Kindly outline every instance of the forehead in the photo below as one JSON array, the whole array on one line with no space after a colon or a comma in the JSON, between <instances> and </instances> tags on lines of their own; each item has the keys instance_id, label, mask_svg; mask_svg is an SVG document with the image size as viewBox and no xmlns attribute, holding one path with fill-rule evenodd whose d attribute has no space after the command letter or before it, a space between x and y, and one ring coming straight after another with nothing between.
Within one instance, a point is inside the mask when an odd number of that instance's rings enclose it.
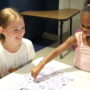
<instances>
[{"instance_id":1,"label":"forehead","mask_svg":"<svg viewBox=\"0 0 90 90\"><path fill-rule=\"evenodd\" d=\"M24 20L22 19L17 19L13 21L9 23L9 25L5 28L16 28L22 26L24 26Z\"/></svg>"},{"instance_id":2,"label":"forehead","mask_svg":"<svg viewBox=\"0 0 90 90\"><path fill-rule=\"evenodd\" d=\"M19 25L24 24L24 23L23 19L19 18L20 19L17 19L9 23L11 24L8 25Z\"/></svg>"},{"instance_id":3,"label":"forehead","mask_svg":"<svg viewBox=\"0 0 90 90\"><path fill-rule=\"evenodd\" d=\"M82 14L81 12L81 17L80 20L81 18L81 23L86 23L90 24L90 13L83 12Z\"/></svg>"}]
</instances>

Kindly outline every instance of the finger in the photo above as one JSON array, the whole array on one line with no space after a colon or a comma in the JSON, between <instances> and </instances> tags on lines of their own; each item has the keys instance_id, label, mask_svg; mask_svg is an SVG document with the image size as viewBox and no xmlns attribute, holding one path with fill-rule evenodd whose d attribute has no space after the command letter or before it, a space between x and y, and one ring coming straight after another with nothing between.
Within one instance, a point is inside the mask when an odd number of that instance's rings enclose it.
<instances>
[{"instance_id":1,"label":"finger","mask_svg":"<svg viewBox=\"0 0 90 90\"><path fill-rule=\"evenodd\" d=\"M37 76L37 74L35 74L34 73L33 78L36 78Z\"/></svg>"},{"instance_id":2,"label":"finger","mask_svg":"<svg viewBox=\"0 0 90 90\"><path fill-rule=\"evenodd\" d=\"M37 74L38 73L34 73L32 70L31 75L33 78L36 78Z\"/></svg>"},{"instance_id":3,"label":"finger","mask_svg":"<svg viewBox=\"0 0 90 90\"><path fill-rule=\"evenodd\" d=\"M32 77L35 78L37 77L37 74L32 74Z\"/></svg>"}]
</instances>

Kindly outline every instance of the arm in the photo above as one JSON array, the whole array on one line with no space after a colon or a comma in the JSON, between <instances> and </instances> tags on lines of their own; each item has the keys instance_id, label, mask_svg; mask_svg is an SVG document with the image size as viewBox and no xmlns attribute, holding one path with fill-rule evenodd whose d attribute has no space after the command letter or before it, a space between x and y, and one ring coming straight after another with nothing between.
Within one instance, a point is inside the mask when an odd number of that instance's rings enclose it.
<instances>
[{"instance_id":1,"label":"arm","mask_svg":"<svg viewBox=\"0 0 90 90\"><path fill-rule=\"evenodd\" d=\"M36 66L32 69L32 76L35 78L44 66L49 62L60 54L64 51L74 43L76 42L76 40L75 36L72 36L70 37L62 44L51 52Z\"/></svg>"}]
</instances>

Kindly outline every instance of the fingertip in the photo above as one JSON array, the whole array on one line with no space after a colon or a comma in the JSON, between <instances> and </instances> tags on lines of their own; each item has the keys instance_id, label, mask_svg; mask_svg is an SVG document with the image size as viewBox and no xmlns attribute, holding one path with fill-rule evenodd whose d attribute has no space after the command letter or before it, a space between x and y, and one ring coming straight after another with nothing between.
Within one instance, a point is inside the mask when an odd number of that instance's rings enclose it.
<instances>
[{"instance_id":1,"label":"fingertip","mask_svg":"<svg viewBox=\"0 0 90 90\"><path fill-rule=\"evenodd\" d=\"M38 76L36 75L32 76L35 78Z\"/></svg>"},{"instance_id":2,"label":"fingertip","mask_svg":"<svg viewBox=\"0 0 90 90\"><path fill-rule=\"evenodd\" d=\"M34 78L36 78L36 75L32 74L30 75Z\"/></svg>"}]
</instances>

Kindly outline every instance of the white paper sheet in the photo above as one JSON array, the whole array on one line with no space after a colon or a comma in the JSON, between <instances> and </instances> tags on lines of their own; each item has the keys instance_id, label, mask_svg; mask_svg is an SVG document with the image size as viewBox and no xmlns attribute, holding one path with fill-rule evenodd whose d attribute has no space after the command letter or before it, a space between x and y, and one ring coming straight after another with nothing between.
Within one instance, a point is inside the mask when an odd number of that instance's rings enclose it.
<instances>
[{"instance_id":1,"label":"white paper sheet","mask_svg":"<svg viewBox=\"0 0 90 90\"><path fill-rule=\"evenodd\" d=\"M30 73L26 74L21 74L13 73L5 79L5 82L3 78L3 80L1 80L0 86L0 90L61 90L66 86L69 84L70 84L77 78L69 73L66 73L59 70L57 70L53 67L48 67L48 66L44 68L43 68L41 72L40 72L38 76L35 80L32 78Z\"/></svg>"}]
</instances>

